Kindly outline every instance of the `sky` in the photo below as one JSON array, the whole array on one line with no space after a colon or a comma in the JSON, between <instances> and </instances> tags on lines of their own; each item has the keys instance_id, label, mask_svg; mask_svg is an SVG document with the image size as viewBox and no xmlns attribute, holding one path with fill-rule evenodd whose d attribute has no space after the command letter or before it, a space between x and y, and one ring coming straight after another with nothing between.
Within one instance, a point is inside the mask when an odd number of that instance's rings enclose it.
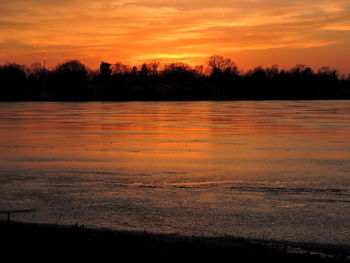
<instances>
[{"instance_id":1,"label":"sky","mask_svg":"<svg viewBox=\"0 0 350 263\"><path fill-rule=\"evenodd\" d=\"M246 70L259 66L267 67L277 64L281 68L290 68L298 64L304 64L316 70L323 66L329 66L345 74L350 73L350 0L344 0L170 0L0 0L0 64L14 62L29 65L34 62L42 62L46 60L47 66L52 67L59 63L72 59L77 59L91 68L96 70L102 60L111 63L120 62L135 65L156 60L164 63L183 62L193 65L205 64L209 56L216 54L231 58L241 70Z\"/></svg>"}]
</instances>

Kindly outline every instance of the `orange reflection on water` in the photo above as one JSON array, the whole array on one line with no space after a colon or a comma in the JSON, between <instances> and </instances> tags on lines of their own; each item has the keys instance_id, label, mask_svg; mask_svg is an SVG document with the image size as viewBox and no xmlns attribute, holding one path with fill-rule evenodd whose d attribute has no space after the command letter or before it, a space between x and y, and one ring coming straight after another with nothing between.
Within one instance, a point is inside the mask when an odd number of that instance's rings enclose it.
<instances>
[{"instance_id":1,"label":"orange reflection on water","mask_svg":"<svg viewBox=\"0 0 350 263\"><path fill-rule=\"evenodd\" d=\"M338 102L335 107L326 102L275 102L141 102L119 103L32 103L2 104L1 137L3 150L0 154L2 162L36 163L45 167L59 162L71 167L80 162L82 166L90 162L95 163L96 167L115 169L132 165L133 169L151 169L155 167L174 169L193 169L197 171L218 171L222 174L252 171L259 169L270 171L281 169L279 162L284 163L296 159L315 158L346 159L347 143L349 136L349 108L345 102Z\"/></svg>"}]
</instances>

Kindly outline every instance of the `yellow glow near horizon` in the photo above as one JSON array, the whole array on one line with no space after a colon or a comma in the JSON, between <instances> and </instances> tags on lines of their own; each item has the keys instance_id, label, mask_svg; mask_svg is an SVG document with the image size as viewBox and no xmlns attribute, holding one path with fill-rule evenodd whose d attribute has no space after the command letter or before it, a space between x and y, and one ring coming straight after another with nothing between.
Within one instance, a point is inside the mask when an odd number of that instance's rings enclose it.
<instances>
[{"instance_id":1,"label":"yellow glow near horizon","mask_svg":"<svg viewBox=\"0 0 350 263\"><path fill-rule=\"evenodd\" d=\"M338 69L344 73L350 73L350 4L348 0L335 0L331 2L324 0L287 0L283 1L273 0L222 0L218 1L200 0L179 0L175 1L155 0L151 1L141 0L97 0L1 0L0 5L0 63L13 62L28 64L45 59L50 67L69 59L78 59L92 68L97 68L101 61L118 62L137 65L145 61L157 59L163 62L183 61L193 65L204 64L207 58L213 54L219 54L232 58L241 69L248 69L259 65L268 66L278 64L282 68L291 67L297 64L306 64L316 69L325 65Z\"/></svg>"}]
</instances>

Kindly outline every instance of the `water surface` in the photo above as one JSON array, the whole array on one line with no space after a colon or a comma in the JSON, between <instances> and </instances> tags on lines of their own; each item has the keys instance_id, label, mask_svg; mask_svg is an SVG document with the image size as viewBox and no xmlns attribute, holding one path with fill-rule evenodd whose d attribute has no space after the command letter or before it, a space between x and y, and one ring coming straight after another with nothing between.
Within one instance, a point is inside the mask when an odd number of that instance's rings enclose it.
<instances>
[{"instance_id":1,"label":"water surface","mask_svg":"<svg viewBox=\"0 0 350 263\"><path fill-rule=\"evenodd\" d=\"M88 226L192 235L231 235L244 237L341 244L350 244L350 101L277 101L243 102L180 102L60 103L33 102L19 103L0 103L0 209L38 208L37 213L15 215L16 220L65 224L84 224Z\"/></svg>"}]
</instances>

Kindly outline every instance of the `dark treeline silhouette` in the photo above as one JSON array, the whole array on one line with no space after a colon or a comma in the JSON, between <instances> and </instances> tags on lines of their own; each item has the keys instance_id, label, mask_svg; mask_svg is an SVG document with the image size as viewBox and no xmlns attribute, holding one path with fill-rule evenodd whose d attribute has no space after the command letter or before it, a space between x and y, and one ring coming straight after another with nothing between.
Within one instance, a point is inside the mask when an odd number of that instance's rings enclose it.
<instances>
[{"instance_id":1,"label":"dark treeline silhouette","mask_svg":"<svg viewBox=\"0 0 350 263\"><path fill-rule=\"evenodd\" d=\"M48 70L39 63L35 63L30 66L25 66L14 63L5 64L0 66L0 100L5 101L40 100L85 100L237 100L288 99L350 99L350 76L340 75L336 70L332 70L327 67L323 67L316 72L304 65L298 65L288 70L280 69L276 66L266 68L260 67L244 72L240 72L234 62L221 56L214 55L208 59L207 67L201 66L192 67L184 63L172 63L161 66L159 62L155 61L138 66L129 66L119 62L114 64L102 62L99 70L92 71L80 62L76 60L69 61L58 65L53 69Z\"/></svg>"}]
</instances>

